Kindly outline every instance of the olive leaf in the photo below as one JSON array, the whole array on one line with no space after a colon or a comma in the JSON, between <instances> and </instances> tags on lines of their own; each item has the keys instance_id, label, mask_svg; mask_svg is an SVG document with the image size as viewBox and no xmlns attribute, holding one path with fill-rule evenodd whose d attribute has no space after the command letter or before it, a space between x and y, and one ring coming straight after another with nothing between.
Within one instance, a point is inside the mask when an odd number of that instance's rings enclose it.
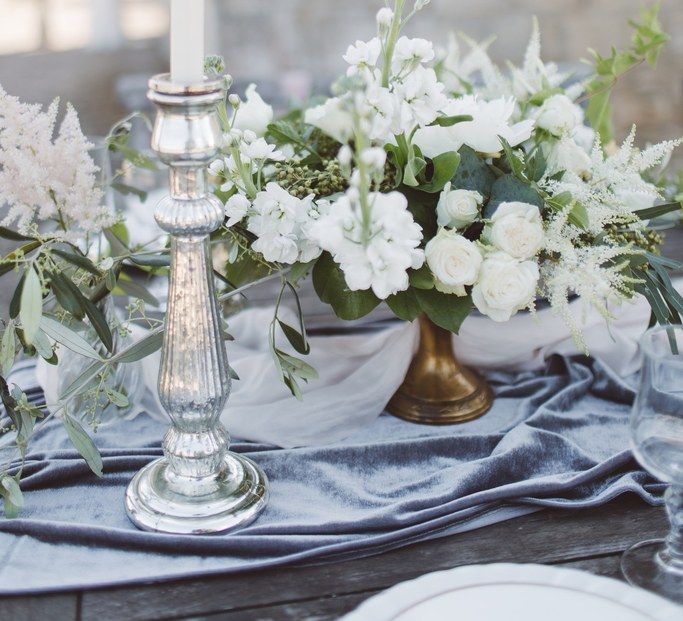
<instances>
[{"instance_id":1,"label":"olive leaf","mask_svg":"<svg viewBox=\"0 0 683 621\"><path fill-rule=\"evenodd\" d=\"M21 294L19 315L26 342L32 344L39 327L42 311L42 287L39 275L33 267L29 267L27 271Z\"/></svg>"},{"instance_id":2,"label":"olive leaf","mask_svg":"<svg viewBox=\"0 0 683 621\"><path fill-rule=\"evenodd\" d=\"M62 422L71 441L74 446L84 459L92 471L100 478L103 474L103 465L101 456L93 441L83 428L79 422L69 415L64 413L61 418Z\"/></svg>"}]
</instances>

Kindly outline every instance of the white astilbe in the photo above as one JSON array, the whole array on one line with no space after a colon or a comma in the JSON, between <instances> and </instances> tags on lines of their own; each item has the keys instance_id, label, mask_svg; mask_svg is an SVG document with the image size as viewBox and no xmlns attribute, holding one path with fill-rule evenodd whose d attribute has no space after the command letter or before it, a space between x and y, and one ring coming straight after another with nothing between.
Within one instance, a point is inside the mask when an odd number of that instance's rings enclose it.
<instances>
[{"instance_id":1,"label":"white astilbe","mask_svg":"<svg viewBox=\"0 0 683 621\"><path fill-rule=\"evenodd\" d=\"M642 151L634 146L635 126L622 145L615 153L607 156L597 140L590 154L590 163L587 174L579 175L571 171L566 171L561 180L544 178L539 185L554 197L568 191L574 199L585 207L588 218L587 232L599 236L608 224L638 223L638 219L633 213L634 207L639 208L651 206L654 199L661 196L659 190L652 184L643 179L642 173L668 158L675 147L681 144L681 140L667 141L650 147Z\"/></svg>"},{"instance_id":2,"label":"white astilbe","mask_svg":"<svg viewBox=\"0 0 683 621\"><path fill-rule=\"evenodd\" d=\"M60 230L50 233L57 237L71 241L78 241L115 223L118 217L102 202L103 192L97 184L96 174L99 170L87 151L92 147L82 132L75 109L68 105L56 139L54 133L58 104L56 99L45 112L39 105L23 104L0 88L0 205L5 205L8 210L2 222L3 226L15 226L21 233L35 233L47 223L57 224Z\"/></svg>"}]
</instances>

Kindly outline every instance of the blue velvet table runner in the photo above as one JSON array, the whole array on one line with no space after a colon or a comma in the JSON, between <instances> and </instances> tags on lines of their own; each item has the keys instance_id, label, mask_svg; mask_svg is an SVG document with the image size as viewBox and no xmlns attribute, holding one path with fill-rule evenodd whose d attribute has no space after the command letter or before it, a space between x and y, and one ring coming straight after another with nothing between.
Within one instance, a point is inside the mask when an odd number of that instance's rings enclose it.
<instances>
[{"instance_id":1,"label":"blue velvet table runner","mask_svg":"<svg viewBox=\"0 0 683 621\"><path fill-rule=\"evenodd\" d=\"M160 442L167 426L144 415L102 427L95 436L103 456L105 477L98 479L72 448L58 420L47 423L32 443L24 473L25 507L17 519L5 519L0 509L0 595L87 588L215 573L238 572L295 563L352 558L435 537L479 527L549 506L573 509L598 505L629 491L654 504L660 503L663 487L639 468L629 450L628 418L634 384L616 376L598 360L554 356L542 373L493 373L488 376L497 396L493 408L484 418L461 425L434 427L408 423L384 414L360 433L333 445L286 450L236 441L231 449L248 454L262 466L270 479L271 497L267 509L255 523L231 535L177 536L137 531L127 519L123 504L124 489L136 471L161 453ZM0 437L0 448L9 438Z\"/></svg>"}]
</instances>

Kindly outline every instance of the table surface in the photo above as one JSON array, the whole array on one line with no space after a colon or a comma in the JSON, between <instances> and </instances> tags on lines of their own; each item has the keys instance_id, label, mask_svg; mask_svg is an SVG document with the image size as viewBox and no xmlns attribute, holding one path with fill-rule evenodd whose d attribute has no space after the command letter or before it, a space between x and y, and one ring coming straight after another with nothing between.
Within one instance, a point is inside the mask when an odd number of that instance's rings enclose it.
<instances>
[{"instance_id":1,"label":"table surface","mask_svg":"<svg viewBox=\"0 0 683 621\"><path fill-rule=\"evenodd\" d=\"M586 570L597 574L621 579L619 564L621 553L635 542L664 536L669 528L663 508L650 506L629 494L596 509L566 510L546 510L477 530L413 545L367 558L309 566L298 566L254 572L179 581L153 582L137 586L25 597L0 597L0 618L15 621L47 619L58 621L109 621L185 618L236 621L329 621L340 617L374 594L398 583L430 572L471 564L505 562L550 564ZM666 256L683 260L683 227L667 232ZM87 558L82 570L87 572Z\"/></svg>"},{"instance_id":2,"label":"table surface","mask_svg":"<svg viewBox=\"0 0 683 621\"><path fill-rule=\"evenodd\" d=\"M668 526L663 508L650 506L633 495L625 495L601 507L588 510L545 510L484 528L409 546L389 552L356 560L267 570L263 571L179 581L151 582L134 586L27 597L0 598L0 618L15 621L47 619L59 621L90 621L184 618L235 621L326 621L336 619L372 595L397 583L431 572L463 565L500 562L540 563L581 569L620 579L619 561L621 553L631 545L642 540L664 536ZM82 570L87 572L87 558Z\"/></svg>"}]
</instances>

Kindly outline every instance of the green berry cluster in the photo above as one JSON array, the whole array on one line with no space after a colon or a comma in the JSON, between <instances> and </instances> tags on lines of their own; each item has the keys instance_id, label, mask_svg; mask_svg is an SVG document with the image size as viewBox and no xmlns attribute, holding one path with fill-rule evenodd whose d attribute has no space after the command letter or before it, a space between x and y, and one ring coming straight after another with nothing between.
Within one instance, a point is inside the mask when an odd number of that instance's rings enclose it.
<instances>
[{"instance_id":1,"label":"green berry cluster","mask_svg":"<svg viewBox=\"0 0 683 621\"><path fill-rule=\"evenodd\" d=\"M276 180L291 194L302 199L310 194L320 197L328 196L343 191L347 188L347 183L341 172L339 162L335 159L323 160L322 168L313 168L305 164L288 162L276 164Z\"/></svg>"},{"instance_id":2,"label":"green berry cluster","mask_svg":"<svg viewBox=\"0 0 683 621\"><path fill-rule=\"evenodd\" d=\"M618 229L614 228L611 230L608 226L608 238L616 244L621 246L632 245L652 253L659 254L659 249L663 242L663 237L659 232L649 229Z\"/></svg>"}]
</instances>

